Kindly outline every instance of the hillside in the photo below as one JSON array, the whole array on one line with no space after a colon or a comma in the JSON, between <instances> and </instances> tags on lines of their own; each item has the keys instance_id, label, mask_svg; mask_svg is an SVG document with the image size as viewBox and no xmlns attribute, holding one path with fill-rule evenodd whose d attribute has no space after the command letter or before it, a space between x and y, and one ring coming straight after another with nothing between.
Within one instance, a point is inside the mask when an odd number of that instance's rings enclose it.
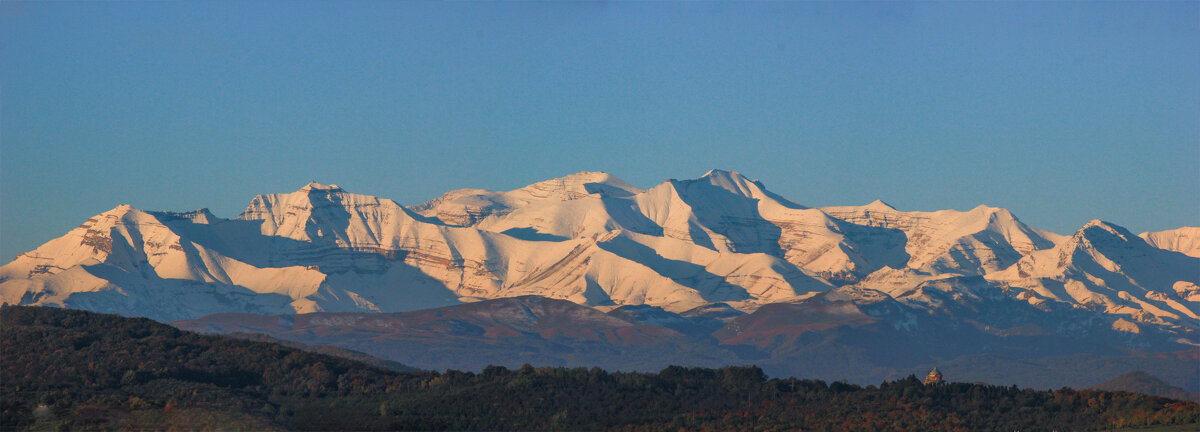
<instances>
[{"instance_id":1,"label":"hillside","mask_svg":"<svg viewBox=\"0 0 1200 432\"><path fill-rule=\"evenodd\" d=\"M275 338L319 346L332 345L430 370L458 369L478 372L490 364L515 368L527 362L544 366L585 367L648 372L674 365L709 367L756 364L771 375L843 380L862 385L899 378L937 366L958 379L1045 389L1065 386L1083 388L1128 371L1146 369L1184 389L1194 387L1200 350L1189 349L1141 354L1107 342L1123 336L1101 322L1089 324L1087 311L1059 311L1078 326L1076 335L1066 336L1045 330L1057 324L1044 318L1042 311L1016 299L997 303L981 317L979 311L956 309L929 315L879 293L873 302L844 296L841 289L798 302L767 305L748 315L721 304L678 314L648 305L622 306L605 313L567 301L530 296L491 300L419 311L392 313L319 313L290 315L221 314L171 323L185 330L222 334L263 333ZM979 326L980 321L994 322L996 327Z\"/></svg>"},{"instance_id":2,"label":"hillside","mask_svg":"<svg viewBox=\"0 0 1200 432\"><path fill-rule=\"evenodd\" d=\"M51 308L9 307L0 310L0 429L174 429L311 430L678 430L781 429L832 430L860 429L919 430L1096 430L1137 425L1197 423L1200 419L1200 404L1137 394L1064 389L1053 392L960 383L925 386L913 376L868 387L812 380L768 379L757 367L695 368L669 367L658 373L610 373L597 368L485 368L482 373L446 372L399 373L344 359L300 351L268 343L199 335L146 320Z\"/></svg>"},{"instance_id":3,"label":"hillside","mask_svg":"<svg viewBox=\"0 0 1200 432\"><path fill-rule=\"evenodd\" d=\"M422 370L401 363L372 356L362 352L329 345L309 345L289 340L280 339L261 333L238 333L234 332L222 335L231 338L270 343L315 353L339 357L360 362L398 372L417 372Z\"/></svg>"},{"instance_id":4,"label":"hillside","mask_svg":"<svg viewBox=\"0 0 1200 432\"><path fill-rule=\"evenodd\" d=\"M1183 400L1188 400L1200 402L1200 393L1189 393L1183 389L1169 384L1143 371L1135 371L1126 373L1091 387L1100 390L1133 392L1160 396Z\"/></svg>"}]
</instances>

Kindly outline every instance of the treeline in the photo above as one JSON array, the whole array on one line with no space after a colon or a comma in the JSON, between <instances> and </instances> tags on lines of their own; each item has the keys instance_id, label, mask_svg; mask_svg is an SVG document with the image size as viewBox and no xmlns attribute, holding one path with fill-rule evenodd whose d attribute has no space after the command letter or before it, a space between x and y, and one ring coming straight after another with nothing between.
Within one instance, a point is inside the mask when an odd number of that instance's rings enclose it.
<instances>
[{"instance_id":1,"label":"treeline","mask_svg":"<svg viewBox=\"0 0 1200 432\"><path fill-rule=\"evenodd\" d=\"M262 333L252 333L234 332L221 334L225 337L277 344L285 347L294 348L310 352L344 358L399 372L416 372L423 370L397 362L372 356L362 352L328 345L309 345L294 341L276 338Z\"/></svg>"},{"instance_id":2,"label":"treeline","mask_svg":"<svg viewBox=\"0 0 1200 432\"><path fill-rule=\"evenodd\" d=\"M1123 426L1200 423L1200 404L1131 393L1064 389L1053 392L961 383L925 386L914 377L867 387L814 380L768 379L758 367L695 368L669 367L658 373L625 373L583 368L488 367L481 372L397 372L341 358L307 352L270 343L194 334L148 320L52 308L11 307L0 310L0 430L38 429L99 430L153 428L245 430L608 430L635 431L724 430L1100 430Z\"/></svg>"}]
</instances>

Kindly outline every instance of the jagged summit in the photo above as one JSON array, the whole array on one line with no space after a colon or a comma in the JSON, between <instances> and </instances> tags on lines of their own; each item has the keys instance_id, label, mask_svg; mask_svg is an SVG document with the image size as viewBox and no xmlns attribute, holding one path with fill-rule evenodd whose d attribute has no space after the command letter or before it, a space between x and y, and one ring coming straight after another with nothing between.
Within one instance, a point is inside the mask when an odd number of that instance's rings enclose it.
<instances>
[{"instance_id":1,"label":"jagged summit","mask_svg":"<svg viewBox=\"0 0 1200 432\"><path fill-rule=\"evenodd\" d=\"M1133 234L1125 228L1115 224L1097 219L1090 221L1074 233L1069 243L1083 245L1121 243L1123 244L1135 241L1139 243L1145 242L1143 239Z\"/></svg>"},{"instance_id":2,"label":"jagged summit","mask_svg":"<svg viewBox=\"0 0 1200 432\"><path fill-rule=\"evenodd\" d=\"M330 184L328 185L319 183L315 181L311 181L306 185L298 190L301 192L306 192L316 190L322 191L341 192L345 192L345 190L339 186L335 184Z\"/></svg>"},{"instance_id":3,"label":"jagged summit","mask_svg":"<svg viewBox=\"0 0 1200 432\"><path fill-rule=\"evenodd\" d=\"M188 220L194 223L198 223L203 224L212 223L220 219L216 216L207 208L203 208L192 211L184 212L158 211L151 211L147 212L162 220Z\"/></svg>"},{"instance_id":4,"label":"jagged summit","mask_svg":"<svg viewBox=\"0 0 1200 432\"><path fill-rule=\"evenodd\" d=\"M1097 228L1110 234L1120 236L1124 238L1132 237L1132 234L1126 229L1116 224L1098 219L1093 219L1085 224L1078 232L1079 233L1089 232L1090 229Z\"/></svg>"}]
</instances>

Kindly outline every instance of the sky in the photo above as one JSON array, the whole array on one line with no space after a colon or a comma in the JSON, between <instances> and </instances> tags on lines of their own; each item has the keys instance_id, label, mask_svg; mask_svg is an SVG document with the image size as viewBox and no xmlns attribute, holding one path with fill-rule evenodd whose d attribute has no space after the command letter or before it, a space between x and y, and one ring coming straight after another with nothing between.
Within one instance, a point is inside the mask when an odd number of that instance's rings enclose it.
<instances>
[{"instance_id":1,"label":"sky","mask_svg":"<svg viewBox=\"0 0 1200 432\"><path fill-rule=\"evenodd\" d=\"M902 210L970 209L981 204L1007 208L1034 227L1069 235L1091 219L1105 219L1141 233L1200 223L1200 2L646 2L494 3L480 2L40 2L0 1L0 263L62 235L90 217L126 203L145 210L183 211L206 207L221 217L236 217L255 194L292 192L312 180L416 205L458 187L508 190L581 171L606 171L644 189L672 178L696 178L713 168L736 170L795 202L811 206L864 204L879 198Z\"/></svg>"}]
</instances>

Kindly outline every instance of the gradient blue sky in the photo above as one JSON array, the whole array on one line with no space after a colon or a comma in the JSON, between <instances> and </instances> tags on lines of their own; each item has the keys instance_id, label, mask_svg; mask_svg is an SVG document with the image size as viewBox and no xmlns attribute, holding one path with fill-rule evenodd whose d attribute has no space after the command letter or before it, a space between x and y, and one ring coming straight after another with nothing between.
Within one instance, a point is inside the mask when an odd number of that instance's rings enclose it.
<instances>
[{"instance_id":1,"label":"gradient blue sky","mask_svg":"<svg viewBox=\"0 0 1200 432\"><path fill-rule=\"evenodd\" d=\"M163 2L2 2L0 11L0 262L15 257L122 203L160 211L210 207L218 216L235 217L255 194L294 191L312 179L415 205L454 188L472 187L505 190L583 170L606 171L645 188L670 178L695 178L712 168L738 170L794 201L811 206L864 204L878 197L904 210L971 209L980 203L1007 208L1035 227L1068 234L1092 218L1110 220L1137 232L1200 224L1200 7L1198 2L842 3L695 3Z\"/></svg>"}]
</instances>

